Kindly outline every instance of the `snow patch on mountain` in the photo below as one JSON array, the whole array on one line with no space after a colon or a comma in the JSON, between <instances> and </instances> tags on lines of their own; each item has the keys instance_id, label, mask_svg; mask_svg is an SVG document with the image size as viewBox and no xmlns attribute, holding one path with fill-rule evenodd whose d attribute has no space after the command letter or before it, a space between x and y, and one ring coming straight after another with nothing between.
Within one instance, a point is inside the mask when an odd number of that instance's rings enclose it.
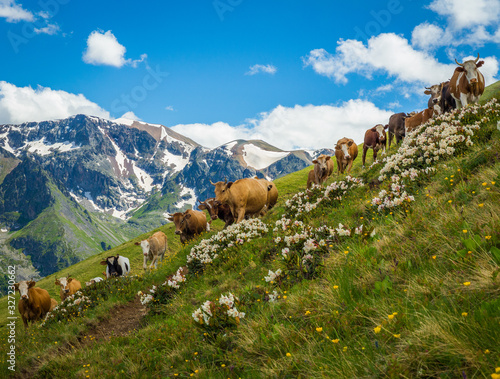
<instances>
[{"instance_id":1,"label":"snow patch on mountain","mask_svg":"<svg viewBox=\"0 0 500 379\"><path fill-rule=\"evenodd\" d=\"M196 192L192 189L187 187L181 186L181 191L179 195L180 200L173 206L179 209L183 208L186 205L191 205L191 208L194 208L197 200L195 193Z\"/></svg>"},{"instance_id":2,"label":"snow patch on mountain","mask_svg":"<svg viewBox=\"0 0 500 379\"><path fill-rule=\"evenodd\" d=\"M256 169L261 170L271 165L277 161L285 157L291 153L289 152L278 152L265 150L258 147L252 144L245 144L242 151L242 155L244 160L247 165Z\"/></svg>"},{"instance_id":3,"label":"snow patch on mountain","mask_svg":"<svg viewBox=\"0 0 500 379\"><path fill-rule=\"evenodd\" d=\"M37 154L43 156L49 155L56 151L61 152L66 152L78 149L81 147L74 143L66 141L67 142L52 143L47 143L43 137L41 140L27 142L23 149L27 149L29 152Z\"/></svg>"}]
</instances>

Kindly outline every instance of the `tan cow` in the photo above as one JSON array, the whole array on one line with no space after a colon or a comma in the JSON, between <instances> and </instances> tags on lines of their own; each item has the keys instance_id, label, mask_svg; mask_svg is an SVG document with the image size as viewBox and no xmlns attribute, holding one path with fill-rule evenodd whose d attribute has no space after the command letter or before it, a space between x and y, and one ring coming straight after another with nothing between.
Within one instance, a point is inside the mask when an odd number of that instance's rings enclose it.
<instances>
[{"instance_id":1,"label":"tan cow","mask_svg":"<svg viewBox=\"0 0 500 379\"><path fill-rule=\"evenodd\" d=\"M180 235L180 240L183 244L192 239L196 236L208 230L208 226L206 216L204 212L200 211L195 211L191 209L187 209L184 213L178 212L168 216L168 220L173 221L176 227L175 234Z\"/></svg>"},{"instance_id":2,"label":"tan cow","mask_svg":"<svg viewBox=\"0 0 500 379\"><path fill-rule=\"evenodd\" d=\"M140 245L142 249L144 257L143 265L143 269L146 270L147 266L147 261L150 260L152 261L149 267L151 269L154 263L155 270L157 268L157 264L158 260L163 260L166 251L168 247L167 236L162 231L158 231L151 236L145 240L140 241L135 243L136 245Z\"/></svg>"},{"instance_id":3,"label":"tan cow","mask_svg":"<svg viewBox=\"0 0 500 379\"><path fill-rule=\"evenodd\" d=\"M315 173L313 168L312 170L310 170L308 174L307 185L307 189L310 189L313 183L315 183Z\"/></svg>"},{"instance_id":4,"label":"tan cow","mask_svg":"<svg viewBox=\"0 0 500 379\"><path fill-rule=\"evenodd\" d=\"M268 197L266 205L266 208L264 213L273 208L277 202L278 196L279 196L277 187L276 186L273 182L263 178L254 177L254 179L261 181L268 189Z\"/></svg>"},{"instance_id":5,"label":"tan cow","mask_svg":"<svg viewBox=\"0 0 500 379\"><path fill-rule=\"evenodd\" d=\"M314 184L321 185L324 183L333 172L334 168L334 164L330 156L324 155L320 155L319 157L312 161L314 164L313 172L314 170L314 181L313 179ZM308 189L312 183L310 184L308 179Z\"/></svg>"},{"instance_id":6,"label":"tan cow","mask_svg":"<svg viewBox=\"0 0 500 379\"><path fill-rule=\"evenodd\" d=\"M81 283L77 280L73 278L70 278L70 274L66 277L61 277L63 278L56 279L55 284L56 286L60 286L60 295L61 301L63 301L68 297L74 294L79 290L81 289Z\"/></svg>"},{"instance_id":7,"label":"tan cow","mask_svg":"<svg viewBox=\"0 0 500 379\"><path fill-rule=\"evenodd\" d=\"M268 196L268 192L271 188L260 181L252 178L238 179L234 182L224 182L210 183L215 186L215 190L216 200L223 204L228 204L234 217L236 218L236 223L241 222L245 217L245 215L251 217L260 215L267 205Z\"/></svg>"},{"instance_id":8,"label":"tan cow","mask_svg":"<svg viewBox=\"0 0 500 379\"><path fill-rule=\"evenodd\" d=\"M408 133L414 130L419 126L423 124L432 118L434 114L434 110L430 108L429 108L417 113L411 117L406 118L405 121L405 129L406 133Z\"/></svg>"},{"instance_id":9,"label":"tan cow","mask_svg":"<svg viewBox=\"0 0 500 379\"><path fill-rule=\"evenodd\" d=\"M358 148L354 140L345 137L340 139L335 146L335 153L337 164L338 172L343 174L346 168L348 174L352 168L353 162L356 158L358 154Z\"/></svg>"},{"instance_id":10,"label":"tan cow","mask_svg":"<svg viewBox=\"0 0 500 379\"><path fill-rule=\"evenodd\" d=\"M19 291L20 295L20 299L18 305L18 309L23 321L25 328L28 328L28 321L33 322L41 319L51 310L51 299L48 292L44 289L33 286L37 283L31 280L32 281L22 281L14 284L15 290Z\"/></svg>"}]
</instances>

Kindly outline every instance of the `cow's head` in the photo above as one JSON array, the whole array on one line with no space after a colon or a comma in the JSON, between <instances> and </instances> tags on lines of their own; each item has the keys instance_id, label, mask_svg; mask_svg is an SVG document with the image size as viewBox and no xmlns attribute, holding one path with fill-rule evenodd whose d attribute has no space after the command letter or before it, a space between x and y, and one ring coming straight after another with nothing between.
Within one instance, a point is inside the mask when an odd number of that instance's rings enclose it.
<instances>
[{"instance_id":1,"label":"cow's head","mask_svg":"<svg viewBox=\"0 0 500 379\"><path fill-rule=\"evenodd\" d=\"M30 281L21 281L18 283L14 283L15 290L19 291L20 295L20 298L23 300L29 299L29 292L28 290L34 286L36 282L32 280Z\"/></svg>"},{"instance_id":2,"label":"cow's head","mask_svg":"<svg viewBox=\"0 0 500 379\"><path fill-rule=\"evenodd\" d=\"M371 129L372 132L377 133L378 140L383 143L386 139L386 135L385 130L389 129L388 128L388 125L385 125L379 124L377 125Z\"/></svg>"},{"instance_id":3,"label":"cow's head","mask_svg":"<svg viewBox=\"0 0 500 379\"><path fill-rule=\"evenodd\" d=\"M170 215L168 219L173 222L176 228L175 233L176 235L180 235L186 230L187 224L186 224L191 215L188 213L184 213L178 212L171 215Z\"/></svg>"},{"instance_id":4,"label":"cow's head","mask_svg":"<svg viewBox=\"0 0 500 379\"><path fill-rule=\"evenodd\" d=\"M214 198L209 198L203 202L202 201L198 207L201 210L207 210L212 220L216 220L218 217L218 204Z\"/></svg>"},{"instance_id":5,"label":"cow's head","mask_svg":"<svg viewBox=\"0 0 500 379\"><path fill-rule=\"evenodd\" d=\"M102 265L104 265L108 267L108 272L109 276L118 276L122 275L122 270L118 263L119 255L115 256L117 257L113 256L107 257L107 258L99 263Z\"/></svg>"},{"instance_id":6,"label":"cow's head","mask_svg":"<svg viewBox=\"0 0 500 379\"><path fill-rule=\"evenodd\" d=\"M69 284L73 279L72 277L71 279L69 274L67 277L63 277L58 279L56 279L55 284L56 286L60 286L63 293L69 293L70 291L68 286Z\"/></svg>"},{"instance_id":7,"label":"cow's head","mask_svg":"<svg viewBox=\"0 0 500 379\"><path fill-rule=\"evenodd\" d=\"M442 92L442 90L444 83L440 83L442 84L437 84L433 85L430 87L425 87L426 91L423 92L426 93L424 94L431 95L431 98L432 104L439 104L441 100Z\"/></svg>"},{"instance_id":8,"label":"cow's head","mask_svg":"<svg viewBox=\"0 0 500 379\"><path fill-rule=\"evenodd\" d=\"M146 256L148 255L150 247L150 244L148 240L147 239L139 242L135 242L135 245L140 245L142 249L143 255Z\"/></svg>"},{"instance_id":9,"label":"cow's head","mask_svg":"<svg viewBox=\"0 0 500 379\"><path fill-rule=\"evenodd\" d=\"M484 61L479 61L479 52L476 59L467 61L460 63L455 59L455 61L459 66L455 70L459 72L464 72L467 80L470 86L474 88L478 85L478 68L484 64Z\"/></svg>"},{"instance_id":10,"label":"cow's head","mask_svg":"<svg viewBox=\"0 0 500 379\"><path fill-rule=\"evenodd\" d=\"M227 182L227 178L224 182L220 181L216 183L210 182L211 184L215 186L215 190L216 200L220 202L221 203L226 203L229 199L229 191L231 187L233 184L233 182Z\"/></svg>"},{"instance_id":11,"label":"cow's head","mask_svg":"<svg viewBox=\"0 0 500 379\"><path fill-rule=\"evenodd\" d=\"M347 141L343 141L339 143L339 142L335 145L335 149L341 151L342 151L343 155L345 159L350 159L351 157L349 153L349 148L353 143L352 139Z\"/></svg>"},{"instance_id":12,"label":"cow's head","mask_svg":"<svg viewBox=\"0 0 500 379\"><path fill-rule=\"evenodd\" d=\"M328 171L328 161L332 157L324 155L320 155L319 157L312 161L319 169L322 173L324 173Z\"/></svg>"}]
</instances>

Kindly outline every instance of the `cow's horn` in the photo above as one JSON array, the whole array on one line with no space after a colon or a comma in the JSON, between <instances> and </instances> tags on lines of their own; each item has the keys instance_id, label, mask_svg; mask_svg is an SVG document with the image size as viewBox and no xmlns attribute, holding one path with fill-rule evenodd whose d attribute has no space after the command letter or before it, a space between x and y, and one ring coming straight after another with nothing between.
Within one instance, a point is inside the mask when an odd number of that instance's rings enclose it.
<instances>
[{"instance_id":1,"label":"cow's horn","mask_svg":"<svg viewBox=\"0 0 500 379\"><path fill-rule=\"evenodd\" d=\"M424 88L430 90L432 88L430 87L426 87Z\"/></svg>"},{"instance_id":2,"label":"cow's horn","mask_svg":"<svg viewBox=\"0 0 500 379\"><path fill-rule=\"evenodd\" d=\"M227 184L227 177L225 177L225 183L223 184Z\"/></svg>"},{"instance_id":3,"label":"cow's horn","mask_svg":"<svg viewBox=\"0 0 500 379\"><path fill-rule=\"evenodd\" d=\"M463 63L459 63L456 59L455 57L455 61L458 65L463 67Z\"/></svg>"},{"instance_id":4,"label":"cow's horn","mask_svg":"<svg viewBox=\"0 0 500 379\"><path fill-rule=\"evenodd\" d=\"M475 61L476 65L477 64L480 58L480 54L478 52L477 57Z\"/></svg>"},{"instance_id":5,"label":"cow's horn","mask_svg":"<svg viewBox=\"0 0 500 379\"><path fill-rule=\"evenodd\" d=\"M215 186L217 184L215 183L214 183L210 180L211 185Z\"/></svg>"}]
</instances>

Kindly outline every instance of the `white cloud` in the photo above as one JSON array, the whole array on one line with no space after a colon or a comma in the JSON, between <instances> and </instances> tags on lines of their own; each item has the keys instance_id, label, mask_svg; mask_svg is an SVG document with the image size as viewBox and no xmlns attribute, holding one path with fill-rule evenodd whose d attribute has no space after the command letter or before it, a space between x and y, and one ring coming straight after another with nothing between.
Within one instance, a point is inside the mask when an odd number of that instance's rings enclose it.
<instances>
[{"instance_id":1,"label":"white cloud","mask_svg":"<svg viewBox=\"0 0 500 379\"><path fill-rule=\"evenodd\" d=\"M41 28L35 28L34 31L35 33L40 34L54 35L58 33L60 30L59 26L57 24L53 24L47 23L47 25Z\"/></svg>"},{"instance_id":2,"label":"white cloud","mask_svg":"<svg viewBox=\"0 0 500 379\"><path fill-rule=\"evenodd\" d=\"M277 68L273 65L267 64L269 65L265 65L257 64L255 65L250 67L248 72L245 73L245 75L254 75L260 73L265 73L273 75L277 72Z\"/></svg>"},{"instance_id":3,"label":"white cloud","mask_svg":"<svg viewBox=\"0 0 500 379\"><path fill-rule=\"evenodd\" d=\"M141 121L141 119L137 116L136 116L134 112L130 111L128 112L127 112L121 116L122 119L126 119L136 121Z\"/></svg>"},{"instance_id":4,"label":"white cloud","mask_svg":"<svg viewBox=\"0 0 500 379\"><path fill-rule=\"evenodd\" d=\"M346 76L351 73L357 73L369 78L376 72L382 72L400 81L409 83L418 82L429 85L447 80L451 77L456 66L455 64L444 64L439 62L427 52L415 50L405 38L392 33L386 33L370 38L366 47L361 41L353 40L339 40L335 55L329 53L323 49L312 50L303 60L306 66L311 66L317 73L333 79L338 83L346 84L348 80ZM486 60L482 70L483 74L488 71L489 79L486 84L491 84L494 76L498 73L498 64L496 58L491 57Z\"/></svg>"},{"instance_id":5,"label":"white cloud","mask_svg":"<svg viewBox=\"0 0 500 379\"><path fill-rule=\"evenodd\" d=\"M172 105L168 105L170 106L166 106L165 109L166 110L170 111L174 111L174 109Z\"/></svg>"},{"instance_id":6,"label":"white cloud","mask_svg":"<svg viewBox=\"0 0 500 379\"><path fill-rule=\"evenodd\" d=\"M426 22L415 27L412 33L412 45L417 48L428 50L436 48L441 46L448 45L450 42L451 34L440 27L436 25Z\"/></svg>"},{"instance_id":7,"label":"white cloud","mask_svg":"<svg viewBox=\"0 0 500 379\"><path fill-rule=\"evenodd\" d=\"M357 143L362 143L365 130L379 123L386 123L392 113L378 108L373 103L359 99L349 101L337 106L326 105L320 106L308 105L304 106L296 105L294 108L279 106L269 112L261 113L257 118L248 120L246 124L234 127L222 122L209 125L203 124L175 125L172 129L190 138L207 147L212 148L236 139L261 139L281 149L290 150L299 148L314 149L326 147L332 148L339 139L345 137L353 138Z\"/></svg>"},{"instance_id":8,"label":"white cloud","mask_svg":"<svg viewBox=\"0 0 500 379\"><path fill-rule=\"evenodd\" d=\"M0 0L0 17L5 18L7 22L11 22L28 21L30 22L34 20L34 15L30 12L24 9L23 9L22 5L17 4L15 0Z\"/></svg>"},{"instance_id":9,"label":"white cloud","mask_svg":"<svg viewBox=\"0 0 500 379\"><path fill-rule=\"evenodd\" d=\"M492 24L497 24L500 17L500 0L476 0L472 1L468 0L434 0L429 6L430 9L442 16L446 17L450 26L456 29L470 28L474 26L481 25L485 26Z\"/></svg>"},{"instance_id":10,"label":"white cloud","mask_svg":"<svg viewBox=\"0 0 500 379\"><path fill-rule=\"evenodd\" d=\"M90 34L87 40L87 48L83 54L83 61L86 63L96 65L107 65L117 67L119 68L127 64L137 68L137 64L143 61L147 58L147 54L142 54L140 59L137 60L125 59L126 48L118 42L118 40L110 30L104 33L96 30Z\"/></svg>"},{"instance_id":11,"label":"white cloud","mask_svg":"<svg viewBox=\"0 0 500 379\"><path fill-rule=\"evenodd\" d=\"M4 81L0 81L0 124L8 123L12 123L16 124L29 121L40 121L66 118L72 115L79 114L83 114L92 115L109 119L110 117L109 113L96 104L87 99L81 94L76 95L63 91L40 86L35 89L28 87L18 87L10 83Z\"/></svg>"}]
</instances>

